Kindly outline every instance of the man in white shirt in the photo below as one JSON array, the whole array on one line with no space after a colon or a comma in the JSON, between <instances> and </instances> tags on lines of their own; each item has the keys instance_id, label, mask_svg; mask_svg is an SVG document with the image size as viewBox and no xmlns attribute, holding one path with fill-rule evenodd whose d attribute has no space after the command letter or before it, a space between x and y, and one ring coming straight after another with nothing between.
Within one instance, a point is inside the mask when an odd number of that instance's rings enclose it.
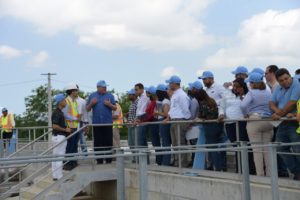
<instances>
[{"instance_id":1,"label":"man in white shirt","mask_svg":"<svg viewBox=\"0 0 300 200\"><path fill-rule=\"evenodd\" d=\"M272 93L279 84L276 78L275 74L278 69L279 68L275 65L271 65L267 67L265 71L265 77L267 84L270 88Z\"/></svg>"},{"instance_id":2,"label":"man in white shirt","mask_svg":"<svg viewBox=\"0 0 300 200\"><path fill-rule=\"evenodd\" d=\"M191 101L190 99L180 86L181 80L178 76L175 75L165 82L169 84L170 89L174 92L171 98L171 103L168 117L166 120L178 121L189 120L191 117L191 113L189 109ZM172 146L185 145L187 145L185 135L188 129L189 125L188 123L182 123L178 124L171 124L171 134ZM183 167L187 167L189 163L188 162L188 155L186 154L182 154L181 157L181 166ZM174 155L174 166L178 166L178 155ZM179 138L177 138L177 134L178 126L179 126L180 133L179 134Z\"/></svg>"},{"instance_id":3,"label":"man in white shirt","mask_svg":"<svg viewBox=\"0 0 300 200\"><path fill-rule=\"evenodd\" d=\"M220 102L222 98L224 93L225 93L225 88L223 86L216 84L214 80L214 76L212 72L208 71L204 71L201 77L198 78L201 79L202 79L205 86L206 87L205 90L209 96L215 100L218 106L220 105Z\"/></svg>"},{"instance_id":4,"label":"man in white shirt","mask_svg":"<svg viewBox=\"0 0 300 200\"><path fill-rule=\"evenodd\" d=\"M148 98L145 92L144 93L144 88L143 84L139 83L138 83L134 86L137 98L136 118L136 120L137 124L138 123L142 121L146 116L146 109L150 101L149 96ZM137 134L138 132L137 138L138 144L135 144L135 146L142 146L146 145L141 141L145 141L146 134L144 133L147 132L147 126L145 125L141 125L137 127Z\"/></svg>"}]
</instances>

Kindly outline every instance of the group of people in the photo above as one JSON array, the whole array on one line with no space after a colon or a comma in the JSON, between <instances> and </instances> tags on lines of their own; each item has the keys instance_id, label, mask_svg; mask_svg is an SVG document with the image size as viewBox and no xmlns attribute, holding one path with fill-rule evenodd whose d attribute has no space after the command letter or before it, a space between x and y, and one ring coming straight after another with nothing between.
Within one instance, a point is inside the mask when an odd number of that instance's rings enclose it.
<instances>
[{"instance_id":1,"label":"group of people","mask_svg":"<svg viewBox=\"0 0 300 200\"><path fill-rule=\"evenodd\" d=\"M165 84L160 84L156 86L145 87L142 83L135 84L133 89L127 91L128 97L131 102L128 113L123 116L122 109L116 101L117 97L107 91L107 84L103 79L97 82L97 91L91 94L86 101L78 96L79 87L75 84L66 87L66 94L59 94L54 97L57 107L52 116L53 130L52 140L54 145L58 143L88 122L88 111L92 117L91 124L97 124L93 128L94 151L99 155L106 153L111 150L113 146L120 147L120 139L119 130L122 126L123 120L126 116L128 124L128 144L130 148L142 148L148 146L147 142L150 137L153 146L159 151L170 151L171 147L176 150L178 146L210 144L214 147L219 147L228 140L235 145L237 141L244 141L253 146L253 153L249 153L249 159L250 173L262 176L270 176L270 162L267 148L256 148L255 144L266 144L274 141L286 143L293 142L300 142L300 131L297 120L275 121L286 117L297 117L300 121L300 103L298 103L299 116L297 113L297 102L300 98L300 86L298 74L293 77L287 69L271 65L264 70L260 68L256 68L249 72L246 67L240 66L233 71L234 81L220 85L216 83L212 72L206 71L198 78L203 81L197 80L189 84L188 92L183 89L180 77L175 75L170 77ZM169 154L156 156L155 161L157 165L192 167L196 169L210 169L218 171L227 171L226 151L208 153L198 152L191 156L187 154L181 154L180 164L177 153L173 157ZM289 176L288 169L293 175L296 180L300 180L300 156L281 154L278 160L278 166L279 176ZM54 154L76 153L78 148L78 138L83 134L76 134L54 150ZM53 162L53 176L55 180L62 177L62 162ZM278 152L300 152L300 146L283 146L278 148ZM70 170L77 166L77 161L70 161L64 165L64 169ZM97 159L97 164L112 163L111 158ZM198 120L214 120L209 123L197 123ZM273 122L263 120L267 118L273 118ZM235 121L238 121L239 128L237 131ZM88 133L86 128L82 133ZM149 124L146 122L159 122ZM138 162L133 158L132 162Z\"/></svg>"},{"instance_id":2,"label":"group of people","mask_svg":"<svg viewBox=\"0 0 300 200\"><path fill-rule=\"evenodd\" d=\"M140 83L136 84L128 93L131 103L128 115L128 122L134 124L128 128L128 143L131 148L147 146L147 138L151 138L153 147L166 147L165 150L171 147L190 145L212 144L222 144L228 140L234 144L238 141L244 141L253 147L249 154L250 173L260 176L270 176L270 161L268 148L257 148L256 145L278 142L288 143L293 142L300 142L300 131L298 120L290 120L280 121L286 117L290 118L297 117L300 122L300 93L299 70L296 71L296 75L292 76L286 68L279 68L275 65L269 65L266 69L256 68L249 72L246 67L240 66L233 71L234 78L232 82L219 85L215 82L213 72L205 71L200 78L203 84L198 80L190 84L187 92L182 89L181 78L175 75L166 81L167 85L160 84L156 87L152 86L146 88ZM181 166L185 167L192 166L196 169L212 169L218 171L227 171L226 151L207 153L198 152L191 156L185 153L181 155ZM293 175L296 180L300 180L300 156L281 154L278 158L278 169L280 177L289 177L288 169ZM179 166L178 156L160 155L155 157L157 165ZM278 148L278 152L289 152L300 153L300 146L282 146ZM198 120L214 120L209 123L192 123ZM144 122L158 122L164 122L148 124ZM238 121L239 129L235 129ZM297 101L299 114L297 116ZM264 119L274 119L272 121ZM173 123L163 123L170 121ZM137 144L133 144L136 139Z\"/></svg>"}]
</instances>

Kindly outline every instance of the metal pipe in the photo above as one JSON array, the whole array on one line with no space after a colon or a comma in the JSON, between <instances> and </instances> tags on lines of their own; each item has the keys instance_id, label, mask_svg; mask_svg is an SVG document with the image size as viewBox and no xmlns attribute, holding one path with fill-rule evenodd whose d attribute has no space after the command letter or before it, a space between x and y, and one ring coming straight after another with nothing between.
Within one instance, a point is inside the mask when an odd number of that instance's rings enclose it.
<instances>
[{"instance_id":1,"label":"metal pipe","mask_svg":"<svg viewBox=\"0 0 300 200\"><path fill-rule=\"evenodd\" d=\"M277 155L276 150L277 150L275 146L270 146L269 149L270 162L271 168L271 180L272 196L272 200L279 200L279 196L278 181L278 177L277 160Z\"/></svg>"},{"instance_id":2,"label":"metal pipe","mask_svg":"<svg viewBox=\"0 0 300 200\"><path fill-rule=\"evenodd\" d=\"M124 157L119 156L119 157L116 158L117 177L117 199L120 200L125 200L125 172L124 161ZM116 152L116 154L124 154L124 151L121 149L117 149Z\"/></svg>"},{"instance_id":3,"label":"metal pipe","mask_svg":"<svg viewBox=\"0 0 300 200\"><path fill-rule=\"evenodd\" d=\"M138 199L143 200L148 200L148 182L147 165L147 160L148 154L149 153L145 152L139 155L139 180L140 198Z\"/></svg>"},{"instance_id":4,"label":"metal pipe","mask_svg":"<svg viewBox=\"0 0 300 200\"><path fill-rule=\"evenodd\" d=\"M248 150L249 149L245 148L241 150L242 166L242 174L243 190L243 200L251 200L250 185L249 171L248 158ZM241 143L242 147L247 146L247 143L246 143L242 141Z\"/></svg>"}]
</instances>

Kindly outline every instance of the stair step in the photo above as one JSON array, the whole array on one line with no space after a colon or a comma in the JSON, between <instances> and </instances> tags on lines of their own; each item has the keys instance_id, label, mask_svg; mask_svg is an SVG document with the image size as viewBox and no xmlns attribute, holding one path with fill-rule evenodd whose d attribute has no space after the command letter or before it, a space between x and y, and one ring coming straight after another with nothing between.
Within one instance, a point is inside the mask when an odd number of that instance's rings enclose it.
<instances>
[{"instance_id":1,"label":"stair step","mask_svg":"<svg viewBox=\"0 0 300 200\"><path fill-rule=\"evenodd\" d=\"M72 198L72 200L95 200L97 199L91 196L80 196Z\"/></svg>"},{"instance_id":2,"label":"stair step","mask_svg":"<svg viewBox=\"0 0 300 200\"><path fill-rule=\"evenodd\" d=\"M34 185L33 186L26 188L22 189L24 188L21 188L20 196L22 200L24 198L27 199L34 199L32 198L38 194L43 191L43 188L38 187Z\"/></svg>"},{"instance_id":3,"label":"stair step","mask_svg":"<svg viewBox=\"0 0 300 200\"><path fill-rule=\"evenodd\" d=\"M47 176L49 177L46 177L36 183L37 186L41 188L45 189L49 186L54 183L54 182L51 177Z\"/></svg>"}]
</instances>

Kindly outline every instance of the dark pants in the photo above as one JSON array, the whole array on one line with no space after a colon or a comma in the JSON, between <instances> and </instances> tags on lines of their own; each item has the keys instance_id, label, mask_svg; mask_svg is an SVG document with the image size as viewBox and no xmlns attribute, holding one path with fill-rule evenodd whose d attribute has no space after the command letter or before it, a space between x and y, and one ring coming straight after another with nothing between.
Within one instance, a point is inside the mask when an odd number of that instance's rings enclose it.
<instances>
[{"instance_id":1,"label":"dark pants","mask_svg":"<svg viewBox=\"0 0 300 200\"><path fill-rule=\"evenodd\" d=\"M287 166L285 164L281 156L279 155L277 155L277 159L278 175L280 177L285 177L289 175L288 172ZM275 142L276 141L277 129L279 128L274 128L274 132L272 140L272 142Z\"/></svg>"},{"instance_id":2,"label":"dark pants","mask_svg":"<svg viewBox=\"0 0 300 200\"><path fill-rule=\"evenodd\" d=\"M223 143L224 141L224 137L225 137L223 129L223 123L206 123L208 124L203 124L203 128L206 140L206 144L212 144ZM213 152L211 153L212 163L216 171L227 171L227 167L226 152L224 151L220 151L218 152ZM210 147L213 148L218 148L216 147Z\"/></svg>"},{"instance_id":3,"label":"dark pants","mask_svg":"<svg viewBox=\"0 0 300 200\"><path fill-rule=\"evenodd\" d=\"M232 124L227 124L225 125L226 133L229 139L232 143L237 141L236 124L237 123L230 123ZM248 122L238 122L239 126L239 141L244 141L249 142L249 140L246 127L247 123ZM249 173L253 175L257 174L256 173L254 161L253 152L249 152L248 155L249 160L248 161L249 169ZM238 172L238 160L237 151L235 156L236 158L236 172Z\"/></svg>"},{"instance_id":4,"label":"dark pants","mask_svg":"<svg viewBox=\"0 0 300 200\"><path fill-rule=\"evenodd\" d=\"M299 126L297 122L282 122L278 127L276 138L277 143L278 142L287 143L300 142L300 135L296 134L296 130ZM296 177L300 177L300 156L292 155L280 155L288 168ZM282 146L278 147L278 152L287 152L300 153L300 145L296 145L294 146Z\"/></svg>"},{"instance_id":5,"label":"dark pants","mask_svg":"<svg viewBox=\"0 0 300 200\"><path fill-rule=\"evenodd\" d=\"M79 137L79 133L76 133L76 134L72 136L72 137L67 140L66 154L78 153L78 145ZM68 165L73 166L73 167L77 165L77 161L75 160L70 160L72 161L68 161L66 165ZM72 133L73 133L78 129L72 129Z\"/></svg>"},{"instance_id":6,"label":"dark pants","mask_svg":"<svg viewBox=\"0 0 300 200\"><path fill-rule=\"evenodd\" d=\"M147 147L147 137L150 132L150 134L153 147L158 147L162 146L160 144L159 129L159 125L157 124L150 124L152 125L147 125L139 126L138 129L138 147ZM159 165L161 165L162 161L162 155L156 155L156 163ZM156 151L157 153L157 150Z\"/></svg>"},{"instance_id":7,"label":"dark pants","mask_svg":"<svg viewBox=\"0 0 300 200\"><path fill-rule=\"evenodd\" d=\"M8 148L10 141L11 137L12 139L13 132L5 132L4 130L3 135L4 147L5 149L7 145Z\"/></svg>"},{"instance_id":8,"label":"dark pants","mask_svg":"<svg viewBox=\"0 0 300 200\"><path fill-rule=\"evenodd\" d=\"M160 124L159 127L160 138L161 138L163 148L164 147L171 147L171 139L170 128L170 124ZM161 164L166 166L170 166L171 164L171 154L166 154L168 155L162 155L162 160ZM172 148L164 150L165 151L171 151L171 149Z\"/></svg>"},{"instance_id":9,"label":"dark pants","mask_svg":"<svg viewBox=\"0 0 300 200\"><path fill-rule=\"evenodd\" d=\"M112 126L105 126L101 127L95 127L93 128L94 132L94 151L97 152L96 156L97 155L106 155L108 154L98 153L99 152L104 151L108 151L112 149L112 141L113 133ZM112 158L106 158L106 163L110 163L112 162ZM103 159L97 159L97 163L100 164L104 163L103 162ZM111 154L110 152L109 154Z\"/></svg>"}]
</instances>

